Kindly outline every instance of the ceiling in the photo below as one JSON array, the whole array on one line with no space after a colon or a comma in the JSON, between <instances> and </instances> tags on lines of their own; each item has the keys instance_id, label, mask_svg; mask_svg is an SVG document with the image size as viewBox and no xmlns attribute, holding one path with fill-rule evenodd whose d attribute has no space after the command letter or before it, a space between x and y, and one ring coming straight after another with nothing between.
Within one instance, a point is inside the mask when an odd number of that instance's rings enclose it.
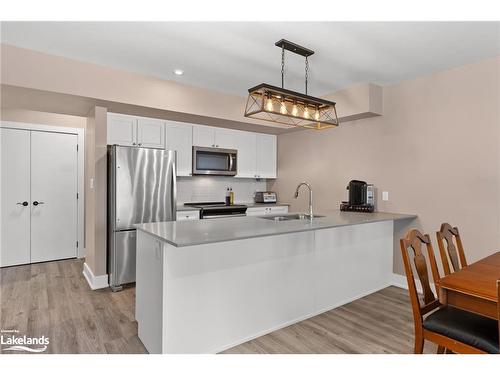
<instances>
[{"instance_id":1,"label":"ceiling","mask_svg":"<svg viewBox=\"0 0 500 375\"><path fill-rule=\"evenodd\" d=\"M1 22L1 42L8 44L159 77L192 85L245 96L248 88L263 82L281 86L281 51L273 45L277 40L284 38L314 50L315 54L310 57L309 94L320 96L357 83L370 82L385 85L500 55L500 22L251 22L204 22ZM304 79L304 57L287 53L285 88L303 91ZM183 69L186 73L182 76L173 75L173 69Z\"/></svg>"}]
</instances>

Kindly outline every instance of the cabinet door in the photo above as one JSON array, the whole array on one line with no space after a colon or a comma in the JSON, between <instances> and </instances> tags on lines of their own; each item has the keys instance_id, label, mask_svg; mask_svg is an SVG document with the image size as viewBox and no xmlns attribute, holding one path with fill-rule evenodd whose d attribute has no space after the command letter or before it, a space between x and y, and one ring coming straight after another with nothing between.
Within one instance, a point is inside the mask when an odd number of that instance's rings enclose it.
<instances>
[{"instance_id":1,"label":"cabinet door","mask_svg":"<svg viewBox=\"0 0 500 375\"><path fill-rule=\"evenodd\" d=\"M199 211L177 211L176 216L176 220L179 221L188 221L199 220Z\"/></svg>"},{"instance_id":2,"label":"cabinet door","mask_svg":"<svg viewBox=\"0 0 500 375\"><path fill-rule=\"evenodd\" d=\"M166 124L166 150L175 150L177 153L177 176L188 176L192 175L192 147L193 143L192 138L192 125L183 123L172 122L168 121Z\"/></svg>"},{"instance_id":3,"label":"cabinet door","mask_svg":"<svg viewBox=\"0 0 500 375\"><path fill-rule=\"evenodd\" d=\"M240 131L236 132L236 149L238 150L237 163L237 177L244 178L255 178L257 173L256 170L256 133Z\"/></svg>"},{"instance_id":4,"label":"cabinet door","mask_svg":"<svg viewBox=\"0 0 500 375\"><path fill-rule=\"evenodd\" d=\"M165 125L163 120L142 118L137 119L137 142L138 146L154 148L165 149Z\"/></svg>"},{"instance_id":5,"label":"cabinet door","mask_svg":"<svg viewBox=\"0 0 500 375\"><path fill-rule=\"evenodd\" d=\"M0 267L30 263L30 212L31 208L30 185L30 131L1 128L0 133L0 148L1 156L0 173L1 193L0 200L1 204L0 253Z\"/></svg>"},{"instance_id":6,"label":"cabinet door","mask_svg":"<svg viewBox=\"0 0 500 375\"><path fill-rule=\"evenodd\" d=\"M215 130L215 147L227 149L237 149L238 145L238 135L239 131L229 129L217 128Z\"/></svg>"},{"instance_id":7,"label":"cabinet door","mask_svg":"<svg viewBox=\"0 0 500 375\"><path fill-rule=\"evenodd\" d=\"M258 178L276 178L277 149L276 135L261 134L257 134L256 139L256 164L256 174Z\"/></svg>"},{"instance_id":8,"label":"cabinet door","mask_svg":"<svg viewBox=\"0 0 500 375\"><path fill-rule=\"evenodd\" d=\"M215 128L207 126L193 125L193 146L210 147L215 147Z\"/></svg>"},{"instance_id":9,"label":"cabinet door","mask_svg":"<svg viewBox=\"0 0 500 375\"><path fill-rule=\"evenodd\" d=\"M114 144L128 146L135 146L137 142L137 120L132 116L116 114L108 114L107 121L107 144L113 145Z\"/></svg>"},{"instance_id":10,"label":"cabinet door","mask_svg":"<svg viewBox=\"0 0 500 375\"><path fill-rule=\"evenodd\" d=\"M43 132L32 132L31 139L31 262L37 262L77 257L76 243L77 239L77 181L78 177L77 162L77 135L70 134Z\"/></svg>"}]
</instances>

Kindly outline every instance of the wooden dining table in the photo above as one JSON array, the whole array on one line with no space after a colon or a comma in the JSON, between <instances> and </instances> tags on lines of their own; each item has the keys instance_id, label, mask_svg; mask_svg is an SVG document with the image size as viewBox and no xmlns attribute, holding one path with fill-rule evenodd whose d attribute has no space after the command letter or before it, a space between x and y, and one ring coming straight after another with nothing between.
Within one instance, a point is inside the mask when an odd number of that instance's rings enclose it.
<instances>
[{"instance_id":1,"label":"wooden dining table","mask_svg":"<svg viewBox=\"0 0 500 375\"><path fill-rule=\"evenodd\" d=\"M500 280L500 251L491 255L442 278L439 283L440 294L440 303L447 304L465 310L498 320L499 318L498 303L497 280Z\"/></svg>"}]
</instances>

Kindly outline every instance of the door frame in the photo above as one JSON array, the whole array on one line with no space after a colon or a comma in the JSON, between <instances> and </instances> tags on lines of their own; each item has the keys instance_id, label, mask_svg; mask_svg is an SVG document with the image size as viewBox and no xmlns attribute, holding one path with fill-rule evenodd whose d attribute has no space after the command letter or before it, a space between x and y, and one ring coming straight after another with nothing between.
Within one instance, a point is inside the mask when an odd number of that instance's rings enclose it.
<instances>
[{"instance_id":1,"label":"door frame","mask_svg":"<svg viewBox=\"0 0 500 375\"><path fill-rule=\"evenodd\" d=\"M70 134L77 135L77 143L78 147L77 158L77 171L78 169L77 184L78 201L77 208L77 239L78 243L77 254L78 258L85 258L85 219L84 215L85 189L84 173L85 167L85 128L78 128L38 124L8 121L0 121L0 128L7 128L21 130L45 132Z\"/></svg>"}]
</instances>

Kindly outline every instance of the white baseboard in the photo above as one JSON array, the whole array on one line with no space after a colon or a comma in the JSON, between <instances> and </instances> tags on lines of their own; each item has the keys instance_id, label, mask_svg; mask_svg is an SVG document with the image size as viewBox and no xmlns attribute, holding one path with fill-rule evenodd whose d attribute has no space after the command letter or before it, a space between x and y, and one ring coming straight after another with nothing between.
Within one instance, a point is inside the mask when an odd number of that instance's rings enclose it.
<instances>
[{"instance_id":1,"label":"white baseboard","mask_svg":"<svg viewBox=\"0 0 500 375\"><path fill-rule=\"evenodd\" d=\"M92 271L85 262L84 264L83 269L83 274L87 281L91 289L93 290L105 288L109 286L108 280L108 276L107 274L103 275L95 276Z\"/></svg>"},{"instance_id":2,"label":"white baseboard","mask_svg":"<svg viewBox=\"0 0 500 375\"><path fill-rule=\"evenodd\" d=\"M408 283L406 277L406 276L401 275L393 273L392 278L391 284L394 286L402 288L408 290ZM422 289L421 285L417 280L416 282L417 292L422 293ZM434 283L430 283L431 288L434 292L436 289Z\"/></svg>"}]
</instances>

